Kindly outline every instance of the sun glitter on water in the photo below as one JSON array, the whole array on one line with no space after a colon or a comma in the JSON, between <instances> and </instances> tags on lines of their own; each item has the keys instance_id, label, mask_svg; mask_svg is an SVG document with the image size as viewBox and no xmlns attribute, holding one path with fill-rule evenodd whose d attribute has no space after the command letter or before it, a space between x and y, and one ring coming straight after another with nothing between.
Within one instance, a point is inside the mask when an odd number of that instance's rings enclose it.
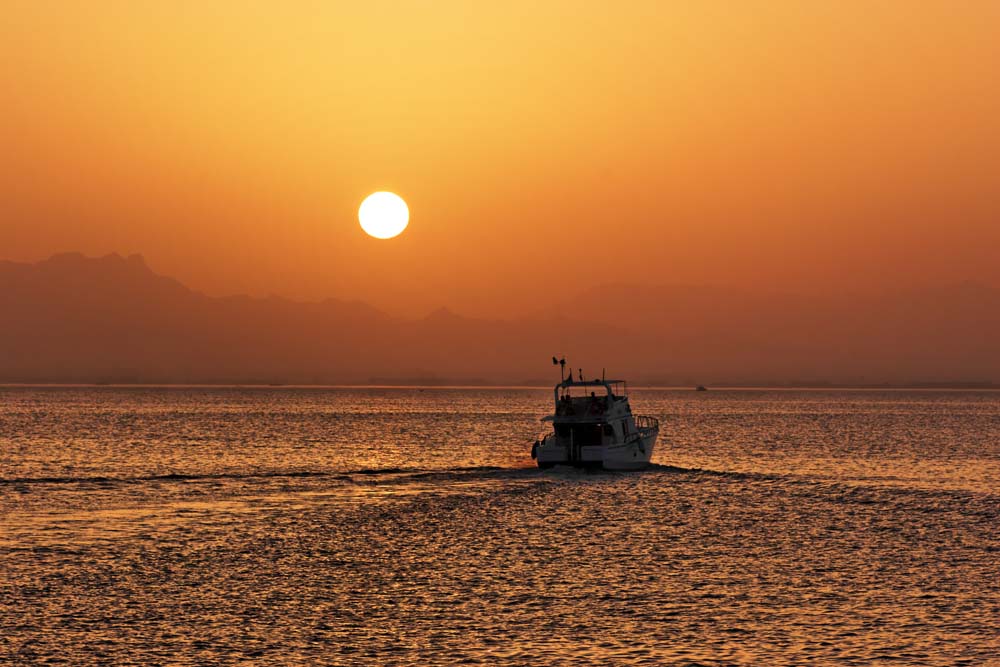
<instances>
[{"instance_id":1,"label":"sun glitter on water","mask_svg":"<svg viewBox=\"0 0 1000 667\"><path fill-rule=\"evenodd\" d=\"M389 239L398 236L407 227L409 219L409 210L404 200L393 192L379 191L369 195L361 204L358 213L360 224L363 230L372 237L380 239Z\"/></svg>"}]
</instances>

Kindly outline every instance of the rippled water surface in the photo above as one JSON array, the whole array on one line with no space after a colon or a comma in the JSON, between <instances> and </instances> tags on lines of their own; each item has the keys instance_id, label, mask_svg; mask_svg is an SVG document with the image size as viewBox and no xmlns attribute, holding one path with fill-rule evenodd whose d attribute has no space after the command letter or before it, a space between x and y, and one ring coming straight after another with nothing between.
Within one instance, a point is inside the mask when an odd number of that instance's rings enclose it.
<instances>
[{"instance_id":1,"label":"rippled water surface","mask_svg":"<svg viewBox=\"0 0 1000 667\"><path fill-rule=\"evenodd\" d=\"M0 664L305 664L800 665L804 664L999 665L1000 649L1000 392L920 391L633 391L633 410L662 419L653 469L639 473L587 473L561 468L543 472L531 467L530 446L551 398L551 390L102 388L0 388Z\"/></svg>"}]
</instances>

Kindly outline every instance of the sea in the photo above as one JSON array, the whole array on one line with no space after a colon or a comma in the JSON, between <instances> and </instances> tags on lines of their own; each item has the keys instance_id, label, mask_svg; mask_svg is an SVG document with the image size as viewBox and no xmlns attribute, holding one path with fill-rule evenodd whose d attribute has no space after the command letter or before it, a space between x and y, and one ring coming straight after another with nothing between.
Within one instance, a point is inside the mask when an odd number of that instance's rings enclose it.
<instances>
[{"instance_id":1,"label":"sea","mask_svg":"<svg viewBox=\"0 0 1000 667\"><path fill-rule=\"evenodd\" d=\"M650 470L628 473L535 468L529 451L553 402L552 388L100 387L0 387L0 665L1000 665L1000 392L921 390L630 390L633 412L660 418L661 430Z\"/></svg>"}]
</instances>

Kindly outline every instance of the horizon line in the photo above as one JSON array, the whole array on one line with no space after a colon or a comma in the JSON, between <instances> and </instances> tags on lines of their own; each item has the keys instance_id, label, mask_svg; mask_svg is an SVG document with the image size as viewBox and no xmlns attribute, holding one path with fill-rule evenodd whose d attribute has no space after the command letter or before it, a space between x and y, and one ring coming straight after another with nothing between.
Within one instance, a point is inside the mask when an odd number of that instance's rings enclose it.
<instances>
[{"instance_id":1,"label":"horizon line","mask_svg":"<svg viewBox=\"0 0 1000 667\"><path fill-rule=\"evenodd\" d=\"M362 384L228 383L140 383L30 382L26 383L0 382L0 389L21 388L108 388L112 389L147 388L158 388L281 389L530 389L551 389L556 385L518 384L388 384L384 383ZM1000 391L1000 383L990 382L968 382L940 383L927 382L910 384L900 383L878 384L801 384L734 384L704 385L710 391L758 391L762 390L799 391L881 391ZM695 385L650 385L630 383L629 389L679 391L695 391Z\"/></svg>"}]
</instances>

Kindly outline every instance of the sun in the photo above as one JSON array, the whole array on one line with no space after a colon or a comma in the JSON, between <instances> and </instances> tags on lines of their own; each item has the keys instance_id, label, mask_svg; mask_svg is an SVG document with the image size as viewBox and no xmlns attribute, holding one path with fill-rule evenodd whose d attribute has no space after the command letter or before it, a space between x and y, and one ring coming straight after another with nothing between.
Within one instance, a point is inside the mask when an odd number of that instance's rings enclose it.
<instances>
[{"instance_id":1,"label":"sun","mask_svg":"<svg viewBox=\"0 0 1000 667\"><path fill-rule=\"evenodd\" d=\"M394 193L385 191L371 193L361 204L358 213L360 224L363 230L372 237L380 239L388 239L398 236L407 227L409 219L409 210L404 200Z\"/></svg>"}]
</instances>

